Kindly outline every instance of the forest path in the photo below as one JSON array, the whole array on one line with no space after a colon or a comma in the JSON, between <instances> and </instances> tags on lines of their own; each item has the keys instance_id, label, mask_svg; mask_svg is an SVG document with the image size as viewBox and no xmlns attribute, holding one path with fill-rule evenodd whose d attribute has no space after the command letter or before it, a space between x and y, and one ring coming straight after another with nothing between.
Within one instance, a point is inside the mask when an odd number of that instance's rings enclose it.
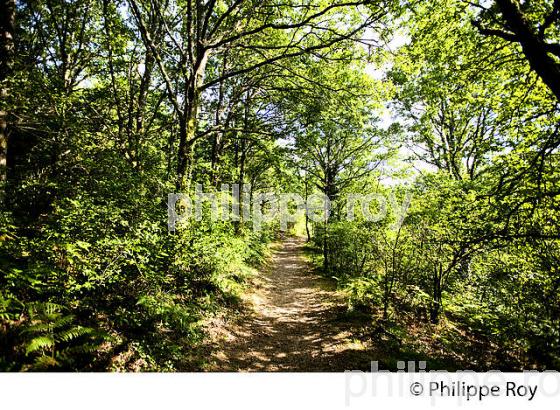
<instances>
[{"instance_id":1,"label":"forest path","mask_svg":"<svg viewBox=\"0 0 560 410\"><path fill-rule=\"evenodd\" d=\"M348 320L343 299L336 291L333 283L313 273L303 257L304 240L292 237L286 239L274 250L272 266L259 274L254 287L244 298L247 310L239 317L211 327L213 346L206 369L210 371L337 371L367 369L374 358L369 355L362 344L351 336L357 331L356 324Z\"/></svg>"}]
</instances>

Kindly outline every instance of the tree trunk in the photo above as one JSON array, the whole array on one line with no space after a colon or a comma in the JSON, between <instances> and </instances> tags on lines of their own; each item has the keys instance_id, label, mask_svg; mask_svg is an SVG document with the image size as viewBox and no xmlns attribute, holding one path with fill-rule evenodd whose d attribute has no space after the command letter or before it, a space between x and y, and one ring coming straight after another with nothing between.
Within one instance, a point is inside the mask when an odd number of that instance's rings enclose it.
<instances>
[{"instance_id":1,"label":"tree trunk","mask_svg":"<svg viewBox=\"0 0 560 410\"><path fill-rule=\"evenodd\" d=\"M430 319L431 323L436 324L439 322L439 317L441 312L442 302L442 267L440 263L438 267L434 268L433 287L432 301L431 305L430 314Z\"/></svg>"},{"instance_id":2,"label":"tree trunk","mask_svg":"<svg viewBox=\"0 0 560 410\"><path fill-rule=\"evenodd\" d=\"M0 0L0 202L4 202L4 187L7 180L7 171L8 137L9 133L8 126L7 99L9 91L9 87L7 83L8 77L10 76L13 65L14 48L15 6L15 0Z\"/></svg>"},{"instance_id":3,"label":"tree trunk","mask_svg":"<svg viewBox=\"0 0 560 410\"><path fill-rule=\"evenodd\" d=\"M219 183L219 165L221 156L222 138L222 133L218 130L214 135L212 143L211 164L211 182L214 187L218 187Z\"/></svg>"},{"instance_id":4,"label":"tree trunk","mask_svg":"<svg viewBox=\"0 0 560 410\"><path fill-rule=\"evenodd\" d=\"M239 151L240 155L239 160L239 169L238 184L241 190L242 189L245 177L245 172L247 156L248 150L250 149L250 145L248 146L245 136L248 132L248 125L250 109L250 99L246 97L245 104L243 123L244 133L238 144L240 143ZM236 234L238 234L243 223L242 214L241 212L240 218L235 227Z\"/></svg>"},{"instance_id":5,"label":"tree trunk","mask_svg":"<svg viewBox=\"0 0 560 410\"><path fill-rule=\"evenodd\" d=\"M190 189L190 176L192 167L194 146L194 139L195 131L194 126L195 120L184 118L179 120L179 144L178 153L177 176L176 188L179 192Z\"/></svg>"},{"instance_id":6,"label":"tree trunk","mask_svg":"<svg viewBox=\"0 0 560 410\"><path fill-rule=\"evenodd\" d=\"M222 147L223 132L218 130L214 135L212 147L211 162L211 183L216 187L218 187L219 181L219 172ZM222 117L224 110L223 102L224 104L225 82L221 81L219 85L218 98L214 123L217 128L222 123ZM223 59L222 68L222 75L226 73L227 69L228 52L227 49Z\"/></svg>"},{"instance_id":7,"label":"tree trunk","mask_svg":"<svg viewBox=\"0 0 560 410\"><path fill-rule=\"evenodd\" d=\"M145 130L145 113L150 85L152 81L152 74L155 61L151 50L147 48L144 61L144 73L142 73L140 83L136 105L135 114L135 129L132 133L134 137L132 142L131 153L133 153L133 166L138 171L142 171L142 160L140 152L141 140L144 136Z\"/></svg>"},{"instance_id":8,"label":"tree trunk","mask_svg":"<svg viewBox=\"0 0 560 410\"><path fill-rule=\"evenodd\" d=\"M311 238L309 226L309 216L307 206L308 197L309 183L306 176L304 183L305 189L305 202L306 206L305 211L305 226L307 238L307 239L308 244L311 240Z\"/></svg>"},{"instance_id":9,"label":"tree trunk","mask_svg":"<svg viewBox=\"0 0 560 410\"><path fill-rule=\"evenodd\" d=\"M185 113L180 120L179 127L178 167L177 170L177 191L188 191L190 188L190 181L192 173L194 158L194 147L196 139L197 123L199 104L199 99L198 90L192 94L188 92L189 101L186 106Z\"/></svg>"},{"instance_id":10,"label":"tree trunk","mask_svg":"<svg viewBox=\"0 0 560 410\"><path fill-rule=\"evenodd\" d=\"M241 141L241 152L239 164L239 173L237 183L239 187L240 192L240 196L243 188L245 176L246 155L247 151L246 146L246 142L243 138ZM235 221L235 233L238 234L241 232L241 228L244 222L243 216L243 212L239 212L239 220ZM241 198L240 201L241 204Z\"/></svg>"},{"instance_id":11,"label":"tree trunk","mask_svg":"<svg viewBox=\"0 0 560 410\"><path fill-rule=\"evenodd\" d=\"M388 317L389 301L389 280L388 267L386 261L385 263L385 276L383 286L383 320L386 321Z\"/></svg>"},{"instance_id":12,"label":"tree trunk","mask_svg":"<svg viewBox=\"0 0 560 410\"><path fill-rule=\"evenodd\" d=\"M179 141L177 187L178 191L188 191L190 187L190 182L194 165L194 148L196 140L196 135L198 123L198 114L200 106L200 88L204 80L205 73L208 56L206 52L202 51L202 44L199 48L199 57L196 62L194 69L187 83L185 95L186 99L184 114L181 119Z\"/></svg>"},{"instance_id":13,"label":"tree trunk","mask_svg":"<svg viewBox=\"0 0 560 410\"><path fill-rule=\"evenodd\" d=\"M328 218L325 218L324 230L323 237L323 269L324 273L328 273L330 269L329 259L328 238Z\"/></svg>"}]
</instances>

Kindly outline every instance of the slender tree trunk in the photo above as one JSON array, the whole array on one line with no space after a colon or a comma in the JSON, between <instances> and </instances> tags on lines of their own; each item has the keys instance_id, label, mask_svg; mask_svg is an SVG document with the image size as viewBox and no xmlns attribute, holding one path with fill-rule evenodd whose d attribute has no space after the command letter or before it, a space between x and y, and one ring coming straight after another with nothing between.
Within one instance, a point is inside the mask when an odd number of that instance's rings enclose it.
<instances>
[{"instance_id":1,"label":"slender tree trunk","mask_svg":"<svg viewBox=\"0 0 560 410\"><path fill-rule=\"evenodd\" d=\"M242 139L241 144L241 152L240 159L239 174L238 183L241 188L243 184L245 177L246 154L247 149L246 148L246 141Z\"/></svg>"},{"instance_id":2,"label":"slender tree trunk","mask_svg":"<svg viewBox=\"0 0 560 410\"><path fill-rule=\"evenodd\" d=\"M219 172L221 156L222 146L223 132L218 130L215 133L212 146L211 165L211 181L214 186L217 187L219 183ZM225 83L223 80L219 85L218 99L215 116L215 126L218 127L222 121L222 118L224 110L224 101ZM226 73L227 67L228 53L226 49L226 53L224 56L222 66L222 75Z\"/></svg>"},{"instance_id":3,"label":"slender tree trunk","mask_svg":"<svg viewBox=\"0 0 560 410\"><path fill-rule=\"evenodd\" d=\"M247 146L247 142L243 134L240 143L239 169L238 184L241 190L245 179L245 171L248 147ZM244 133L246 134L248 131L248 124L250 109L250 100L247 98L245 102L245 105L243 121ZM241 227L243 222L241 214L240 219L237 223L235 229L236 233L239 233Z\"/></svg>"},{"instance_id":4,"label":"slender tree trunk","mask_svg":"<svg viewBox=\"0 0 560 410\"><path fill-rule=\"evenodd\" d=\"M246 141L242 139L241 144L241 152L239 164L239 174L237 183L241 192L242 191L245 177L246 149ZM237 235L241 231L241 227L243 224L243 212L240 211L239 220L235 222L235 231Z\"/></svg>"},{"instance_id":5,"label":"slender tree trunk","mask_svg":"<svg viewBox=\"0 0 560 410\"><path fill-rule=\"evenodd\" d=\"M442 284L443 268L440 263L439 266L434 268L433 284L433 288L432 301L430 312L430 319L433 324L437 324L439 321L439 317L441 312L442 298Z\"/></svg>"},{"instance_id":6,"label":"slender tree trunk","mask_svg":"<svg viewBox=\"0 0 560 410\"><path fill-rule=\"evenodd\" d=\"M8 126L7 99L9 91L9 87L6 83L13 67L14 44L15 14L15 0L0 0L0 202L4 202L5 197L4 185L7 181L7 173L8 139L9 133Z\"/></svg>"},{"instance_id":7,"label":"slender tree trunk","mask_svg":"<svg viewBox=\"0 0 560 410\"><path fill-rule=\"evenodd\" d=\"M147 100L150 87L155 60L154 59L153 54L149 48L146 51L144 62L144 71L141 78L137 101L136 108L135 129L134 134L132 151L134 152L135 167L138 171L142 171L142 160L140 151L141 143L141 138L143 138L145 131L145 112L147 104Z\"/></svg>"},{"instance_id":8,"label":"slender tree trunk","mask_svg":"<svg viewBox=\"0 0 560 410\"><path fill-rule=\"evenodd\" d=\"M306 177L304 182L305 190L305 202L306 206L305 211L305 226L307 238L307 242L311 242L311 238L309 226L309 215L307 207L307 204L309 192L308 193L309 187L309 183L307 177Z\"/></svg>"},{"instance_id":9,"label":"slender tree trunk","mask_svg":"<svg viewBox=\"0 0 560 410\"><path fill-rule=\"evenodd\" d=\"M169 181L174 173L173 165L173 161L174 153L176 152L174 147L175 143L175 139L178 133L176 130L177 126L176 117L175 114L172 118L174 120L170 130L167 142L167 150L166 154L167 158L166 175L166 180Z\"/></svg>"},{"instance_id":10,"label":"slender tree trunk","mask_svg":"<svg viewBox=\"0 0 560 410\"><path fill-rule=\"evenodd\" d=\"M222 134L219 130L214 135L212 143L211 164L211 182L213 186L217 187L219 184L219 165L221 156Z\"/></svg>"},{"instance_id":11,"label":"slender tree trunk","mask_svg":"<svg viewBox=\"0 0 560 410\"><path fill-rule=\"evenodd\" d=\"M329 247L328 246L328 219L329 218L325 217L324 225L323 246L323 272L328 273L330 269Z\"/></svg>"},{"instance_id":12,"label":"slender tree trunk","mask_svg":"<svg viewBox=\"0 0 560 410\"><path fill-rule=\"evenodd\" d=\"M385 276L383 282L383 321L387 320L388 314L389 300L388 293L388 281L389 271L388 264L386 260L384 260L384 266Z\"/></svg>"},{"instance_id":13,"label":"slender tree trunk","mask_svg":"<svg viewBox=\"0 0 560 410\"><path fill-rule=\"evenodd\" d=\"M334 184L334 175L329 166L327 165L325 168L325 183L323 192L329 200L329 205L324 210L325 213L324 218L324 226L323 249L323 268L326 273L330 270L330 263L328 237L328 229L330 214L332 211L334 200L336 196L336 188ZM330 149L330 144L327 147L327 155L329 155Z\"/></svg>"}]
</instances>

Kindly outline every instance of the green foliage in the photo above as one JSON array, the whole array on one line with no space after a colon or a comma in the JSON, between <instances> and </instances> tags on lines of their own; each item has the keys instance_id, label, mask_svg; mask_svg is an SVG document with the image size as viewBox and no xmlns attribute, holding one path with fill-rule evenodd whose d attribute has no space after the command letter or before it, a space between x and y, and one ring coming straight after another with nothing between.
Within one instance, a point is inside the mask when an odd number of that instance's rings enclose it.
<instances>
[{"instance_id":1,"label":"green foliage","mask_svg":"<svg viewBox=\"0 0 560 410\"><path fill-rule=\"evenodd\" d=\"M96 352L104 338L103 333L90 328L75 324L75 317L70 314L64 314L62 306L51 303L34 303L29 305L27 323L23 325L23 335L25 346L25 355L34 362L26 369L37 370L48 370L52 368L73 369L79 367L81 356Z\"/></svg>"},{"instance_id":2,"label":"green foliage","mask_svg":"<svg viewBox=\"0 0 560 410\"><path fill-rule=\"evenodd\" d=\"M349 308L352 309L371 309L372 307L382 305L383 299L382 285L380 284L378 279L363 277L359 277L354 279L349 280L344 289L347 295Z\"/></svg>"},{"instance_id":3,"label":"green foliage","mask_svg":"<svg viewBox=\"0 0 560 410\"><path fill-rule=\"evenodd\" d=\"M222 184L250 184L249 196L272 191L327 195L333 204L331 218L320 223L301 220L298 231L309 233L320 269L345 291L349 305L383 319L396 349L411 327L441 330L430 340L459 351L462 337L502 349L493 356L514 357L521 367L558 368L560 347L559 116L558 102L548 80L530 64L519 42L484 34L482 28L514 30L496 4L487 1L429 0L418 2L378 1L350 7L343 2L211 2L196 13L188 13L181 2L33 1L17 2L14 56L0 53L1 65L13 67L2 85L2 119L7 118L9 139L2 134L0 192L0 368L8 370L191 370L188 359L204 337L202 323L218 309L235 306L256 266L268 261L268 243L275 238L278 220L267 223L256 233L250 221L213 221L206 211L201 221L189 221L174 233L167 232L167 195L172 192L192 193L199 182L206 192L216 192ZM549 46L544 55L553 59L560 38L553 0L520 2L520 11ZM357 209L354 221L345 221L347 201L355 194L394 194L398 205L413 195L405 216L392 202L383 220L371 222ZM383 115L386 107L392 111L392 120ZM393 50L392 39L403 44Z\"/></svg>"}]
</instances>

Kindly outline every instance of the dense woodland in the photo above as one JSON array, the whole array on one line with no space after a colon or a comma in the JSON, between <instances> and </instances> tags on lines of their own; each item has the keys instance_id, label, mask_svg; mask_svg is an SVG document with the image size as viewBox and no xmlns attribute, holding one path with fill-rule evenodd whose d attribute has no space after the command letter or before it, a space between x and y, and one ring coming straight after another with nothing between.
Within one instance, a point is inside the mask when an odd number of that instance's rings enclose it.
<instances>
[{"instance_id":1,"label":"dense woodland","mask_svg":"<svg viewBox=\"0 0 560 410\"><path fill-rule=\"evenodd\" d=\"M408 343L413 329L422 329L444 351L466 356L473 369L560 369L560 182L558 148L560 141L560 0L373 0L369 1L275 0L0 0L0 370L193 370L200 364L195 350L206 338L201 321L225 309L234 309L254 272L269 259L268 244L278 239L279 223L270 220L258 231L247 221L193 220L170 235L167 224L167 196L173 192L192 193L198 183L209 193L225 184L250 184L251 195L262 192L324 193L334 204L330 218L314 223L303 216L290 233L308 236L310 261L346 295L349 311L360 312L374 329L389 336L396 349L422 349ZM400 206L390 207L387 217L372 222L358 212L354 220L345 219L347 198L354 193L392 195Z\"/></svg>"}]
</instances>

